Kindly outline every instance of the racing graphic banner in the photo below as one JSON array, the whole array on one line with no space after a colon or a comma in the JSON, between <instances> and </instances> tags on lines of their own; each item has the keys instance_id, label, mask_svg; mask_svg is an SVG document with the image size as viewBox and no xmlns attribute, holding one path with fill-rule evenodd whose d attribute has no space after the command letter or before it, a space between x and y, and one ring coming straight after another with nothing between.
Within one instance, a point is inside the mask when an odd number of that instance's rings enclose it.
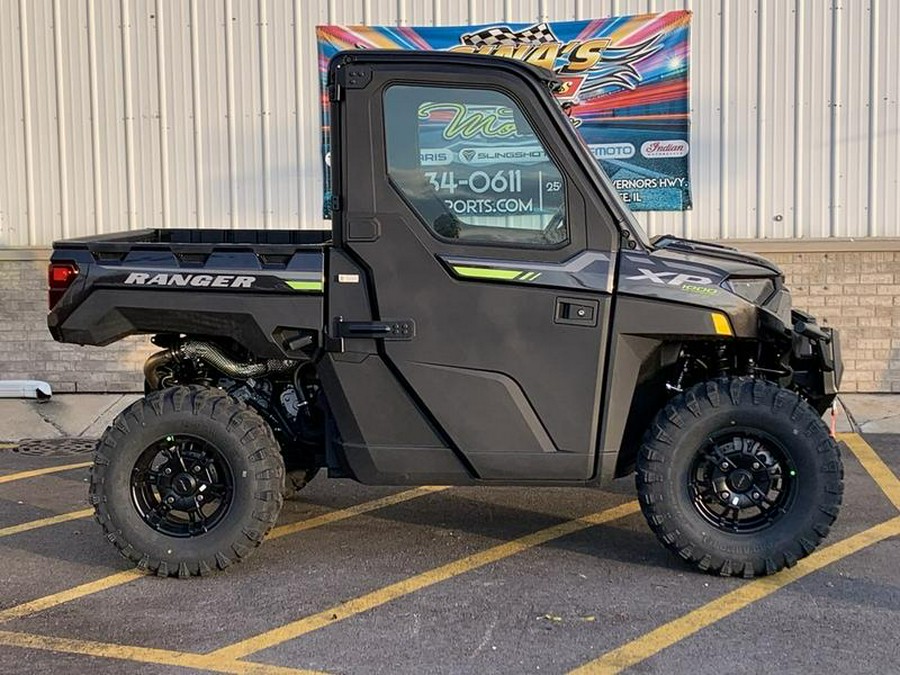
<instances>
[{"instance_id":1,"label":"racing graphic banner","mask_svg":"<svg viewBox=\"0 0 900 675\"><path fill-rule=\"evenodd\" d=\"M323 157L325 164L325 216L330 217L329 114L325 90L328 62L337 52L349 49L425 49L476 53L516 59L553 70L561 82L557 98L624 200L635 211L691 209L689 169L689 51L690 11L671 12L567 22L505 23L450 27L317 26L317 34L323 110ZM418 115L427 124L427 133L420 133L420 163L439 195L449 198L477 189L487 178L489 187L479 198L538 200L542 195L524 194L541 186L509 177L509 156L529 157L536 162L543 158L543 150L507 122L512 114L506 107L460 106L456 109L425 103ZM506 177L491 186L494 175ZM506 186L506 192L494 190Z\"/></svg>"}]
</instances>

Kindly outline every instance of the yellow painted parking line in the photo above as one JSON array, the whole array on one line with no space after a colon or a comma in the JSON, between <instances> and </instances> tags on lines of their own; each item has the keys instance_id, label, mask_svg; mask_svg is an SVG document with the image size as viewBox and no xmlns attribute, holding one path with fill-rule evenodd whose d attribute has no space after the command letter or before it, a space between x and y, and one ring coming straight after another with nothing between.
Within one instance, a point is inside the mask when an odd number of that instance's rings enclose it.
<instances>
[{"instance_id":1,"label":"yellow painted parking line","mask_svg":"<svg viewBox=\"0 0 900 675\"><path fill-rule=\"evenodd\" d=\"M246 662L228 662L193 653L66 638L53 637L5 631L0 631L0 645L41 650L57 653L75 654L149 664L170 666L244 675L318 675L317 671L304 670Z\"/></svg>"},{"instance_id":2,"label":"yellow painted parking line","mask_svg":"<svg viewBox=\"0 0 900 675\"><path fill-rule=\"evenodd\" d=\"M209 655L34 635L0 630L0 644L57 652L86 655L154 664L196 668L213 672L269 675L314 673L314 671L300 670L233 660L217 655ZM137 570L127 570L0 611L0 622L22 618L47 609L137 580L147 575ZM327 525L359 515L441 491L447 488L427 486L404 491L304 520L275 528L270 533L269 538L277 538ZM88 508L86 516L93 511Z\"/></svg>"},{"instance_id":3,"label":"yellow painted parking line","mask_svg":"<svg viewBox=\"0 0 900 675\"><path fill-rule=\"evenodd\" d=\"M55 473L83 468L91 466L92 462L84 462L80 463L56 466L39 469L24 471L16 473L4 475L0 475L0 484Z\"/></svg>"},{"instance_id":4,"label":"yellow painted parking line","mask_svg":"<svg viewBox=\"0 0 900 675\"><path fill-rule=\"evenodd\" d=\"M209 657L231 661L242 658L367 611L425 588L573 533L636 513L639 509L638 503L634 501L583 517L561 523L495 546L381 588L325 610L209 653Z\"/></svg>"},{"instance_id":5,"label":"yellow painted parking line","mask_svg":"<svg viewBox=\"0 0 900 675\"><path fill-rule=\"evenodd\" d=\"M135 570L128 570L103 577L94 581L90 582L52 594L0 611L0 622L3 622L31 615L40 611L53 607L124 584L145 576L142 572Z\"/></svg>"},{"instance_id":6,"label":"yellow painted parking line","mask_svg":"<svg viewBox=\"0 0 900 675\"><path fill-rule=\"evenodd\" d=\"M900 534L900 515L890 520L823 548L798 562L796 566L782 571L775 575L756 579L632 641L627 643L572 671L569 675L603 675L618 673L639 663L701 630L762 599L793 582L876 543Z\"/></svg>"},{"instance_id":7,"label":"yellow painted parking line","mask_svg":"<svg viewBox=\"0 0 900 675\"><path fill-rule=\"evenodd\" d=\"M136 570L129 570L117 573L62 591L27 602L5 610L0 610L0 622L23 617L118 586L128 583L147 576L144 572ZM441 487L425 487L403 491L390 496L366 502L311 518L275 528L270 533L270 537L280 537L300 531L319 527L380 508L430 494L445 489Z\"/></svg>"},{"instance_id":8,"label":"yellow painted parking line","mask_svg":"<svg viewBox=\"0 0 900 675\"><path fill-rule=\"evenodd\" d=\"M56 524L84 518L91 516L95 510L91 508L71 512L57 515L24 523L17 525L0 528L0 538L23 532Z\"/></svg>"},{"instance_id":9,"label":"yellow painted parking line","mask_svg":"<svg viewBox=\"0 0 900 675\"><path fill-rule=\"evenodd\" d=\"M268 535L266 539L275 539L299 532L312 529L344 520L356 516L448 489L446 486L426 486L405 491L343 509L334 511L315 517L273 528Z\"/></svg>"},{"instance_id":10,"label":"yellow painted parking line","mask_svg":"<svg viewBox=\"0 0 900 675\"><path fill-rule=\"evenodd\" d=\"M9 449L14 448L19 446L16 444L4 443L0 443L0 450L5 449Z\"/></svg>"},{"instance_id":11,"label":"yellow painted parking line","mask_svg":"<svg viewBox=\"0 0 900 675\"><path fill-rule=\"evenodd\" d=\"M886 464L877 454L874 450L858 433L843 433L837 435L838 440L843 441L847 445L880 488L896 508L900 511L900 481Z\"/></svg>"}]
</instances>

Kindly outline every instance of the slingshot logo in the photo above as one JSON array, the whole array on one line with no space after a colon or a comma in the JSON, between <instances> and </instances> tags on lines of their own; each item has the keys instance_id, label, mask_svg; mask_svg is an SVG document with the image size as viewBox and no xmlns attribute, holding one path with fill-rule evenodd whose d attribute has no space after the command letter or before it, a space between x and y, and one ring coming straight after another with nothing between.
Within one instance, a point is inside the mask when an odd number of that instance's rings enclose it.
<instances>
[{"instance_id":1,"label":"slingshot logo","mask_svg":"<svg viewBox=\"0 0 900 675\"><path fill-rule=\"evenodd\" d=\"M461 149L458 154L461 162L470 165L486 165L523 162L536 163L547 161L547 155L540 145L510 145L508 146L473 147Z\"/></svg>"},{"instance_id":2,"label":"slingshot logo","mask_svg":"<svg viewBox=\"0 0 900 675\"><path fill-rule=\"evenodd\" d=\"M707 277L673 272L656 272L643 268L638 268L642 274L625 277L629 280L642 281L649 281L655 284L665 285L680 286L684 284L705 285L713 285L713 280Z\"/></svg>"}]
</instances>

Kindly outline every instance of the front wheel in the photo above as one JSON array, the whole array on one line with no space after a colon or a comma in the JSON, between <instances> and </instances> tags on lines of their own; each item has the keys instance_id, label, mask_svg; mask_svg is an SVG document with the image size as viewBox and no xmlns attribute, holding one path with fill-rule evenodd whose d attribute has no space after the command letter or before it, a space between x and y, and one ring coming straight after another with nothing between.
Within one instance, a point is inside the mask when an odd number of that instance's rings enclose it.
<instances>
[{"instance_id":1,"label":"front wheel","mask_svg":"<svg viewBox=\"0 0 900 675\"><path fill-rule=\"evenodd\" d=\"M702 570L725 575L757 576L771 574L810 554L822 542L839 512L843 489L843 469L838 448L818 414L794 393L766 381L743 378L724 378L699 384L673 399L658 415L645 436L637 460L637 485L643 514L660 541L673 552Z\"/></svg>"},{"instance_id":2,"label":"front wheel","mask_svg":"<svg viewBox=\"0 0 900 675\"><path fill-rule=\"evenodd\" d=\"M284 467L278 445L268 425L256 412L217 389L178 386L151 393L128 408L114 420L99 442L91 475L90 494L95 514L108 539L127 558L141 568L165 576L192 576L223 568L250 555L275 523L281 508L284 483Z\"/></svg>"}]
</instances>

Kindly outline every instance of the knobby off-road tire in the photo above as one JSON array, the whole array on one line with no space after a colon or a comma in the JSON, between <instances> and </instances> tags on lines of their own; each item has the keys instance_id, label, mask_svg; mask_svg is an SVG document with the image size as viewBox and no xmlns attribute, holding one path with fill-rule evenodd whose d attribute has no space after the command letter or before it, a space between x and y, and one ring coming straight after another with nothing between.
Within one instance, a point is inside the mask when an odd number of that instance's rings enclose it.
<instances>
[{"instance_id":1,"label":"knobby off-road tire","mask_svg":"<svg viewBox=\"0 0 900 675\"><path fill-rule=\"evenodd\" d=\"M775 573L813 552L829 531L838 514L843 492L843 470L839 449L819 415L795 393L765 381L743 378L723 378L699 384L672 399L658 415L645 435L638 455L636 480L642 511L655 534L666 547L701 570L728 576L750 577ZM731 502L754 505L740 511L747 516L741 521L734 508L728 508Z\"/></svg>"},{"instance_id":2,"label":"knobby off-road tire","mask_svg":"<svg viewBox=\"0 0 900 675\"><path fill-rule=\"evenodd\" d=\"M141 569L163 576L187 577L221 570L251 554L274 525L282 507L285 472L280 450L269 426L256 412L217 389L178 386L151 393L128 407L113 422L100 440L91 473L90 498L107 539L128 559ZM199 496L208 515L194 510ZM165 511L167 498L172 500L175 510Z\"/></svg>"}]
</instances>

